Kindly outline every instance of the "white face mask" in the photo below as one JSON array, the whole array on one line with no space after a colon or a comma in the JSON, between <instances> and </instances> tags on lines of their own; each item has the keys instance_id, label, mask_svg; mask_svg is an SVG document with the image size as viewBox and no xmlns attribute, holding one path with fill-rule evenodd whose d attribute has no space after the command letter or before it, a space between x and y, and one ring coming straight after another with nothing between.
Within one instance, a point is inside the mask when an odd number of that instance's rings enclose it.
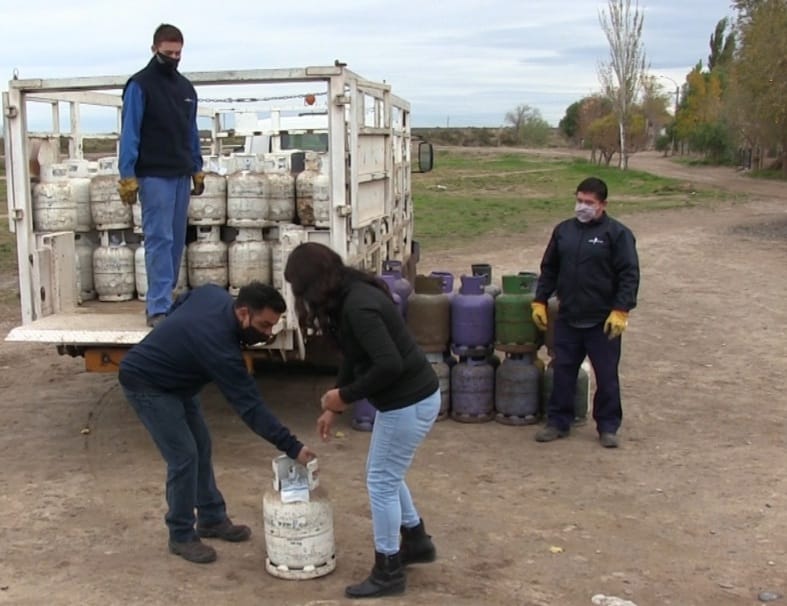
<instances>
[{"instance_id":1,"label":"white face mask","mask_svg":"<svg viewBox=\"0 0 787 606\"><path fill-rule=\"evenodd\" d=\"M575 215L578 220L582 223L587 223L593 220L596 216L596 210L594 206L587 204L577 202L575 206Z\"/></svg>"}]
</instances>

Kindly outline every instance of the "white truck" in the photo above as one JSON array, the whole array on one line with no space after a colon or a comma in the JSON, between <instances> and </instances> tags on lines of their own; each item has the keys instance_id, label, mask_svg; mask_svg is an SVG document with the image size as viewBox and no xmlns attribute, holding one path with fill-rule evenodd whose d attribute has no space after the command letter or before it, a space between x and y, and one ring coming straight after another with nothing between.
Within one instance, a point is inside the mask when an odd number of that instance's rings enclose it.
<instances>
[{"instance_id":1,"label":"white truck","mask_svg":"<svg viewBox=\"0 0 787 606\"><path fill-rule=\"evenodd\" d=\"M405 275L413 275L418 257L417 243L413 241L413 205L410 173L431 171L433 159L432 145L411 140L410 104L392 93L390 84L367 81L338 62L333 66L184 73L196 87L200 98L199 119L205 152L213 164L227 165L227 143L242 141L245 155L285 154L293 171L300 170L297 152L307 150L321 154L324 174L329 178L330 212L324 227L307 227L296 222L272 226L273 283L281 289L291 311L294 307L292 294L281 274L288 251L301 242L316 241L331 246L350 265L379 273L387 261L400 261ZM118 140L122 89L129 76L119 76L48 79L11 79L3 100L9 225L16 238L22 325L9 332L6 341L54 344L60 353L83 357L88 371L113 371L127 349L147 335L143 302L135 300L120 302L80 301L74 230L39 230L34 221L33 185L47 164L85 158L85 141ZM295 314L289 311L282 317L275 342L249 350L253 354L285 360L307 359L311 344L319 341L301 333ZM28 126L31 108L51 107L51 129L31 131ZM113 128L86 132L87 117L99 112L110 113ZM60 129L61 116L68 112L69 128ZM63 141L68 140L68 154L61 151ZM222 98L208 98L218 91Z\"/></svg>"}]
</instances>

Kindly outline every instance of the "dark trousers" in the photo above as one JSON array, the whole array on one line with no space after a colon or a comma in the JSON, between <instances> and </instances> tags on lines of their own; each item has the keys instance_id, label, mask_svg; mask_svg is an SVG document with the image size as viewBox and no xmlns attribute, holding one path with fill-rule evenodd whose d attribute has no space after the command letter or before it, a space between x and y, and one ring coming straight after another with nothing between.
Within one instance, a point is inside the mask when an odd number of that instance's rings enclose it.
<instances>
[{"instance_id":1,"label":"dark trousers","mask_svg":"<svg viewBox=\"0 0 787 606\"><path fill-rule=\"evenodd\" d=\"M133 391L124 387L125 396L151 435L167 465L166 494L168 509L165 520L169 530L170 540L180 542L193 540L196 536L195 529L195 507L200 526L221 523L226 517L226 509L223 497L216 485L211 458L211 438L197 397L182 397L154 391Z\"/></svg>"},{"instance_id":2,"label":"dark trousers","mask_svg":"<svg viewBox=\"0 0 787 606\"><path fill-rule=\"evenodd\" d=\"M564 320L558 319L555 326L554 349L554 381L553 390L547 406L547 423L561 430L569 430L574 418L574 401L579 368L586 355L592 364L596 379L596 390L593 400L593 416L599 433L616 433L622 422L622 413L618 369L621 353L621 338L610 340L603 330L603 323L589 328L574 328Z\"/></svg>"}]
</instances>

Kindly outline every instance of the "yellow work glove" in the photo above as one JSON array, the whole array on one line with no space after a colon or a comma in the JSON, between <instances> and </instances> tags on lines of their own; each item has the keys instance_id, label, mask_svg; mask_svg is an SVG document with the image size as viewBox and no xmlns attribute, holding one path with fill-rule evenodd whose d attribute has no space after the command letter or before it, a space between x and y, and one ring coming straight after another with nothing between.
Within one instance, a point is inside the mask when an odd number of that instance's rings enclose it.
<instances>
[{"instance_id":1,"label":"yellow work glove","mask_svg":"<svg viewBox=\"0 0 787 606\"><path fill-rule=\"evenodd\" d=\"M204 182L205 180L205 172L200 171L192 175L193 187L190 193L193 196L200 196L204 192L205 186Z\"/></svg>"},{"instance_id":2,"label":"yellow work glove","mask_svg":"<svg viewBox=\"0 0 787 606\"><path fill-rule=\"evenodd\" d=\"M533 301L531 305L532 312L531 316L533 322L538 329L542 331L546 331L548 322L547 307L544 303Z\"/></svg>"},{"instance_id":3,"label":"yellow work glove","mask_svg":"<svg viewBox=\"0 0 787 606\"><path fill-rule=\"evenodd\" d=\"M136 177L129 177L127 178L123 178L119 180L118 191L122 203L126 205L132 205L136 203L139 186Z\"/></svg>"},{"instance_id":4,"label":"yellow work glove","mask_svg":"<svg viewBox=\"0 0 787 606\"><path fill-rule=\"evenodd\" d=\"M620 337L627 326L628 312L617 310L612 310L604 324L604 331L608 336L610 340Z\"/></svg>"}]
</instances>

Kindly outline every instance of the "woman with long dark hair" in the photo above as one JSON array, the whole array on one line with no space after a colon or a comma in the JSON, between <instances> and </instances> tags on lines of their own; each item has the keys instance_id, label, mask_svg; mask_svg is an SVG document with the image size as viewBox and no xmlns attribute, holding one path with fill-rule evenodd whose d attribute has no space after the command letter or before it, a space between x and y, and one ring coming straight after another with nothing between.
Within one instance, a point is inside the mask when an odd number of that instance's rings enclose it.
<instances>
[{"instance_id":1,"label":"woman with long dark hair","mask_svg":"<svg viewBox=\"0 0 787 606\"><path fill-rule=\"evenodd\" d=\"M413 503L405 478L416 450L434 423L440 408L440 394L437 376L409 332L385 283L374 276L345 265L338 254L326 246L316 243L304 243L295 248L288 258L284 274L295 296L295 305L302 327L329 336L341 350L342 360L335 389L328 390L321 398L322 414L318 420L318 430L324 440L328 439L336 416L345 410L350 403L366 397L377 409L366 466L366 480L372 515L375 550L375 562L369 577L360 583L346 587L347 597L376 597L401 593L406 587L405 565L413 563L432 562L436 556L435 548Z\"/></svg>"}]
</instances>

